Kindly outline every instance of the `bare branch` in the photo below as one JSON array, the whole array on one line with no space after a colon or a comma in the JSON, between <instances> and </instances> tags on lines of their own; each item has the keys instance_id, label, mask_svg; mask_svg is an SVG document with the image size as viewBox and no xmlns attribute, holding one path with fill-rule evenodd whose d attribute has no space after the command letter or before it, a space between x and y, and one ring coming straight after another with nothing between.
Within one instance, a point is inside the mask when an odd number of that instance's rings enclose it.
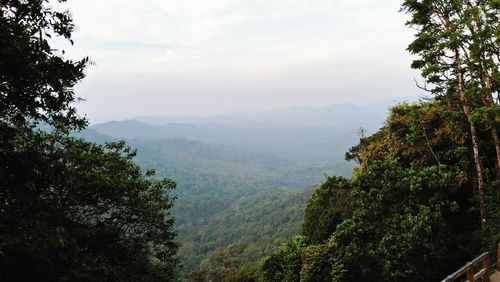
<instances>
[{"instance_id":1,"label":"bare branch","mask_svg":"<svg viewBox=\"0 0 500 282\"><path fill-rule=\"evenodd\" d=\"M425 83L425 81L423 86L420 85L418 81L414 78L415 85L420 89L424 91L429 92L429 93L432 92L432 89L427 88L427 83Z\"/></svg>"}]
</instances>

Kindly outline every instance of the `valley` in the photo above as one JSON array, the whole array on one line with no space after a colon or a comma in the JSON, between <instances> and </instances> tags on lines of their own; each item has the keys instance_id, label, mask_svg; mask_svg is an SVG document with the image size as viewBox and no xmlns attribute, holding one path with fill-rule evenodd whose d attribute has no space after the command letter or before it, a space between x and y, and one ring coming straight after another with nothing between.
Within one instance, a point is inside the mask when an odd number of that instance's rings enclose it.
<instances>
[{"instance_id":1,"label":"valley","mask_svg":"<svg viewBox=\"0 0 500 282\"><path fill-rule=\"evenodd\" d=\"M345 161L344 156L346 151L359 141L361 127L365 135L375 131L380 127L389 107L389 102L363 106L349 105L334 105L322 108L307 107L282 109L256 114L243 114L238 116L201 117L138 117L130 120L116 121L93 125L77 135L88 140L102 143L109 140L124 139L132 147L138 150L136 160L143 169L155 168L158 177L173 178L178 183L175 192L177 198L172 212L175 217L180 246L179 255L184 272L189 272L207 263L219 252L238 249L238 263L253 265L263 256L301 231L303 216L307 201L317 185L324 181L326 176L339 176L350 177L354 163Z\"/></svg>"}]
</instances>

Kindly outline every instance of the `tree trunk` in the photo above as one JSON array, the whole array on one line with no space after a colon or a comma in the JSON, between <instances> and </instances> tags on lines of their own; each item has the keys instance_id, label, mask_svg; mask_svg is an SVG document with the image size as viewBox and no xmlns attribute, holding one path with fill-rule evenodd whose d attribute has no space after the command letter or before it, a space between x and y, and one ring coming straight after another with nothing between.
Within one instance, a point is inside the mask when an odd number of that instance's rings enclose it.
<instances>
[{"instance_id":1,"label":"tree trunk","mask_svg":"<svg viewBox=\"0 0 500 282\"><path fill-rule=\"evenodd\" d=\"M484 38L482 36L478 43L481 51L479 54L480 70L480 75L485 87L489 88L489 93L486 93L484 97L484 104L488 107L496 107L492 93L491 87L492 85L491 80L491 76L486 67L485 63L486 59L484 55L484 47L483 42L492 38ZM496 152L496 157L497 179L500 179L500 142L497 130L497 123L495 118L491 118L489 121L492 128L491 132ZM480 11L481 15L479 16L475 15L475 21L477 32L472 25L469 26L469 30L473 36L477 36L479 31L479 34L483 34L483 23L482 16L486 13L484 5L477 5ZM472 73L472 69L470 66L470 70Z\"/></svg>"},{"instance_id":2,"label":"tree trunk","mask_svg":"<svg viewBox=\"0 0 500 282\"><path fill-rule=\"evenodd\" d=\"M495 121L492 125L492 130L491 130L493 141L494 139L494 144L496 151L496 156L497 174L497 179L500 179L500 141L498 136L498 132L496 127L497 125Z\"/></svg>"},{"instance_id":3,"label":"tree trunk","mask_svg":"<svg viewBox=\"0 0 500 282\"><path fill-rule=\"evenodd\" d=\"M500 179L500 140L498 135L497 124L496 120L494 117L490 119L491 129L492 127L491 132L496 152L496 159L497 175L497 179ZM488 94L486 94L485 101L486 106L491 107L497 107L494 101L491 90L491 81L488 73L485 73L485 71L483 68L483 76L485 81L486 87L490 88L490 90Z\"/></svg>"},{"instance_id":4,"label":"tree trunk","mask_svg":"<svg viewBox=\"0 0 500 282\"><path fill-rule=\"evenodd\" d=\"M485 186L483 168L481 161L479 150L479 141L477 135L477 130L475 125L473 122L469 122L472 142L473 150L473 154L476 168L477 176L480 206L481 226L483 233L486 229L486 206L484 186Z\"/></svg>"},{"instance_id":5,"label":"tree trunk","mask_svg":"<svg viewBox=\"0 0 500 282\"><path fill-rule=\"evenodd\" d=\"M471 121L469 121L473 152L473 156L476 168L480 207L481 228L483 232L486 231L486 210L485 189L485 185L483 167L481 162L481 158L479 148L479 140L475 123ZM467 98L465 95L465 85L463 73L461 67L460 53L457 49L455 52L455 69L458 81L458 93L460 102L461 102L464 113L469 118L471 111L470 106Z\"/></svg>"}]
</instances>

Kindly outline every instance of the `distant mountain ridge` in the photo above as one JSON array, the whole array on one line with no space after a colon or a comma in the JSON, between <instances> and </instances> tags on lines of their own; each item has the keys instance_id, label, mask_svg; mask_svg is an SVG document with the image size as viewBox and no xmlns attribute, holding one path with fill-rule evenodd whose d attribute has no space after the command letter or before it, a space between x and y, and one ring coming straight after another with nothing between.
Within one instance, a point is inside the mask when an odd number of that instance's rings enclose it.
<instances>
[{"instance_id":1,"label":"distant mountain ridge","mask_svg":"<svg viewBox=\"0 0 500 282\"><path fill-rule=\"evenodd\" d=\"M384 121L389 105L381 103L373 106L337 105L322 108L306 107L296 107L236 116L196 117L140 117L133 119L96 124L77 135L89 140L102 143L108 140L125 139L129 145L139 150L136 159L143 169L155 168L159 177L168 177L176 180L178 186L175 192L178 197L173 213L176 218L181 246L180 254L188 271L193 269L206 259L231 246L240 246L244 249L243 256L249 262L254 262L268 250L290 238L291 234L300 232L304 206L313 188L305 189L323 181L326 175L350 176L354 165L344 160L345 152L359 141L359 131L362 127L367 135L376 131Z\"/></svg>"},{"instance_id":2,"label":"distant mountain ridge","mask_svg":"<svg viewBox=\"0 0 500 282\"><path fill-rule=\"evenodd\" d=\"M250 151L218 144L214 144L177 137L148 140L126 139L127 143L134 148L139 149L136 159L144 169L155 168L161 177L168 177L176 179L180 185L179 193L187 189L191 190L199 185L193 185L193 179L203 177L218 179L219 186L223 187L230 186L238 181L254 183L260 187L275 187L302 188L321 181L324 174L332 174L335 167L342 169L336 173L344 175L352 168L349 164L343 165L336 162L329 163L296 161L291 163L289 159L283 158L274 154ZM91 128L76 134L77 136L94 142L101 143L112 140L124 139L100 133Z\"/></svg>"},{"instance_id":3,"label":"distant mountain ridge","mask_svg":"<svg viewBox=\"0 0 500 282\"><path fill-rule=\"evenodd\" d=\"M87 131L120 139L126 139L131 144L141 149L138 158L151 165L160 164L164 168L168 168L172 172L164 176L172 177L176 175L175 171L200 168L206 172L210 171L220 175L224 169L224 174L233 173L233 177L253 177L256 173L261 176L270 175L270 171L280 171L275 177L282 177L284 171L294 172L304 177L306 171L319 175L340 175L349 176L353 164L344 160L345 152L358 142L360 127L366 135L380 128L390 105L382 102L363 106L348 104L333 105L319 108L307 106L281 109L232 117L228 116L194 120L190 117L179 117L175 119L159 118L155 121L152 117L135 120L112 121L91 126ZM322 179L316 175L305 179L316 181L310 183L299 181L294 184L302 183L306 186L316 184ZM281 183L277 178L273 183ZM191 120L196 123L185 123ZM144 153L149 157L141 157Z\"/></svg>"},{"instance_id":4,"label":"distant mountain ridge","mask_svg":"<svg viewBox=\"0 0 500 282\"><path fill-rule=\"evenodd\" d=\"M333 128L345 125L350 120L354 121L349 125L369 127L382 122L390 106L394 105L397 101L392 100L364 105L344 104L335 104L323 107L301 106L249 113L239 113L230 115L202 116L138 116L131 119L154 125L162 125L174 123L191 124L216 124L240 127L326 127Z\"/></svg>"},{"instance_id":5,"label":"distant mountain ridge","mask_svg":"<svg viewBox=\"0 0 500 282\"><path fill-rule=\"evenodd\" d=\"M236 116L219 116L203 118L199 117L140 117L136 120L112 121L91 126L95 130L100 133L118 138L144 140L166 139L178 137L196 141L240 149L255 153L271 154L292 161L301 161L326 163L328 162L343 163L344 153L360 139L358 133L361 127L366 134L374 132L380 128L389 108L389 104L379 103L361 106L350 104L331 105L319 108L306 106L280 109L258 113L249 113Z\"/></svg>"}]
</instances>

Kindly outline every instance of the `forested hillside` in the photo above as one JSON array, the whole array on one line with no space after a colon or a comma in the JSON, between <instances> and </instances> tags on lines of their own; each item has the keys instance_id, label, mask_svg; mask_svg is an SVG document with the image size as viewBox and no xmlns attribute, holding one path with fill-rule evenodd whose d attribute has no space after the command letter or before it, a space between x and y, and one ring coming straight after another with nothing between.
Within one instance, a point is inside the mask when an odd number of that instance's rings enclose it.
<instances>
[{"instance_id":1,"label":"forested hillside","mask_svg":"<svg viewBox=\"0 0 500 282\"><path fill-rule=\"evenodd\" d=\"M212 217L200 222L200 217L196 218L197 214L193 212L196 203L205 199L191 196L176 209L175 214L179 220L177 225L183 242L179 252L183 257L186 270L191 270L197 267L205 270L212 263L211 258L218 252L239 248L238 255L234 258L242 265L253 265L275 247L283 243L301 230L304 211L307 201L311 194L311 189L300 191L292 191L285 189L275 189L271 188L259 189L249 188L241 194L235 196L233 200L223 204L229 205L222 211L217 213Z\"/></svg>"},{"instance_id":2,"label":"forested hillside","mask_svg":"<svg viewBox=\"0 0 500 282\"><path fill-rule=\"evenodd\" d=\"M145 168L155 168L157 175L176 179L177 185L175 192L178 198L172 212L176 219L180 245L179 255L185 272L193 270L204 271L212 258L223 251L238 249L238 256L234 258L241 265L254 266L263 255L301 231L304 210L312 188L307 188L324 181L326 175L341 175L349 178L354 164L344 161L344 151L360 137L359 128L367 124L371 126L364 131L374 131L382 124L374 118L385 115L388 105L376 104L373 108L363 107L371 121L363 124L360 118L351 120L353 113L338 106L327 107L338 111L334 112L324 109L305 108L312 119L305 116L304 109L279 110L265 115L266 123L247 118L243 124L238 117L217 118L222 124L159 124L164 118L147 118L148 124L132 120L95 125L78 135L96 143L125 137L130 145L138 149L137 161ZM339 128L318 127L315 122L325 125L340 124L344 121L348 124L358 122L355 126ZM292 119L295 110L304 127L297 127L291 124L299 119ZM177 121L185 121L194 119L177 117ZM321 114L311 114L317 109ZM331 121L333 115L336 119Z\"/></svg>"},{"instance_id":3,"label":"forested hillside","mask_svg":"<svg viewBox=\"0 0 500 282\"><path fill-rule=\"evenodd\" d=\"M242 250L238 260L243 264L254 264L268 251L289 239L294 234L300 231L305 207L311 191L306 183L316 183L325 176L316 173L310 168L295 167L282 159L267 154L246 152L242 150L178 138L157 140L145 141L133 140L128 142L139 151L136 160L145 168L155 167L158 176L168 175L176 178L177 186L174 192L177 197L172 213L176 219L176 227L180 244L179 255L184 272L193 270L218 252L237 246ZM114 139L89 129L76 135L97 142L103 142Z\"/></svg>"},{"instance_id":4,"label":"forested hillside","mask_svg":"<svg viewBox=\"0 0 500 282\"><path fill-rule=\"evenodd\" d=\"M482 241L477 201L474 188L474 173L467 135L462 134L466 128L464 116L450 110L441 102L410 105L404 104L394 108L385 125L378 133L366 138L348 152L347 157L359 163L352 179L331 178L315 191L307 206L301 239L289 242L287 246L272 252L262 261L262 273L264 280L313 281L363 281L370 279L382 281L433 281L448 274L484 249L493 247L498 235L497 215L498 197L495 181L491 184L488 196L490 212L489 220L491 229ZM494 150L490 144L485 150ZM298 262L290 264L290 260Z\"/></svg>"},{"instance_id":5,"label":"forested hillside","mask_svg":"<svg viewBox=\"0 0 500 282\"><path fill-rule=\"evenodd\" d=\"M325 107L302 107L272 110L261 113L249 114L237 114L233 116L196 118L190 117L142 117L147 123L135 120L113 121L94 125L90 127L103 134L119 138L143 140L154 140L177 137L213 144L227 146L253 152L265 153L284 158L305 161L336 162L343 161L343 153L359 139L359 129L364 129L365 134L373 133L380 127L387 113L389 107L397 101L385 101L361 106L351 105L333 105Z\"/></svg>"},{"instance_id":6,"label":"forested hillside","mask_svg":"<svg viewBox=\"0 0 500 282\"><path fill-rule=\"evenodd\" d=\"M256 101L267 105L269 93L282 95L270 104L292 99L286 108L210 116L143 115L150 110L112 100L101 117L126 105L130 114L116 110L117 116L138 116L130 119L93 124L78 109L80 84L89 65L96 65L87 57L72 58L82 50L73 51L75 28L70 11L64 10L67 0L1 0L0 5L0 281L178 281L201 282L354 282L363 281L402 282L440 281L482 253L490 251L491 263L500 264L500 254L496 252L500 239L500 0L401 0L400 7L415 38L407 45L413 61L410 67L421 72L415 83L426 96L419 101L388 101L363 105L343 104L292 107L299 99L293 95L305 95L315 105L333 91L320 84L340 83L339 101L363 88L366 96L379 94L376 88L394 81L380 74L396 75L398 68L371 65L374 56L391 57L373 47L377 41L392 42L389 32L379 36L368 26L361 28L351 20L362 9L366 12L356 19L375 26L383 4L360 1L272 1L247 5L240 1L157 1L128 6L126 2L99 5L78 2L93 17L103 14L108 22L82 37L88 46L101 46L108 68L95 74L105 75L101 83L90 83L92 91L105 86L95 97L112 88L125 100L138 82L137 93L154 92L156 112L178 110L161 100L183 105L172 93L187 93L188 109L216 108L234 98L242 109ZM113 27L111 17L124 5L135 15ZM333 8L356 13L335 17L323 12ZM284 54L250 50L277 45ZM325 38L332 27L355 27ZM168 17L177 32L157 23ZM472 280L486 280L487 270L482 270ZM356 28L373 36L357 39ZM247 57L239 59L234 46L239 46ZM142 8L151 18L150 23L137 11ZM273 27L284 33L260 33ZM115 35L125 29L128 40ZM388 92L400 88L396 79ZM123 48L133 52L115 57ZM310 73L297 68L311 64ZM283 45L269 38L291 41ZM155 42L167 34L170 41ZM155 8L169 6L169 13ZM338 70L324 72L334 65ZM137 25L143 29L130 32ZM213 44L210 50L200 47Z\"/></svg>"},{"instance_id":7,"label":"forested hillside","mask_svg":"<svg viewBox=\"0 0 500 282\"><path fill-rule=\"evenodd\" d=\"M415 56L412 67L420 70L425 83L418 86L435 97L427 101L410 104L404 103L393 108L383 127L373 135L364 138L347 152L346 158L358 163L351 179L337 177L329 179L314 191L306 209L302 232L284 245L274 250L261 261L260 278L265 281L440 281L485 251L493 253L500 239L500 196L499 192L500 166L499 118L500 68L499 56L500 6L499 1L418 1L406 0L401 9L410 15L409 25L416 31L415 38L408 48Z\"/></svg>"}]
</instances>

